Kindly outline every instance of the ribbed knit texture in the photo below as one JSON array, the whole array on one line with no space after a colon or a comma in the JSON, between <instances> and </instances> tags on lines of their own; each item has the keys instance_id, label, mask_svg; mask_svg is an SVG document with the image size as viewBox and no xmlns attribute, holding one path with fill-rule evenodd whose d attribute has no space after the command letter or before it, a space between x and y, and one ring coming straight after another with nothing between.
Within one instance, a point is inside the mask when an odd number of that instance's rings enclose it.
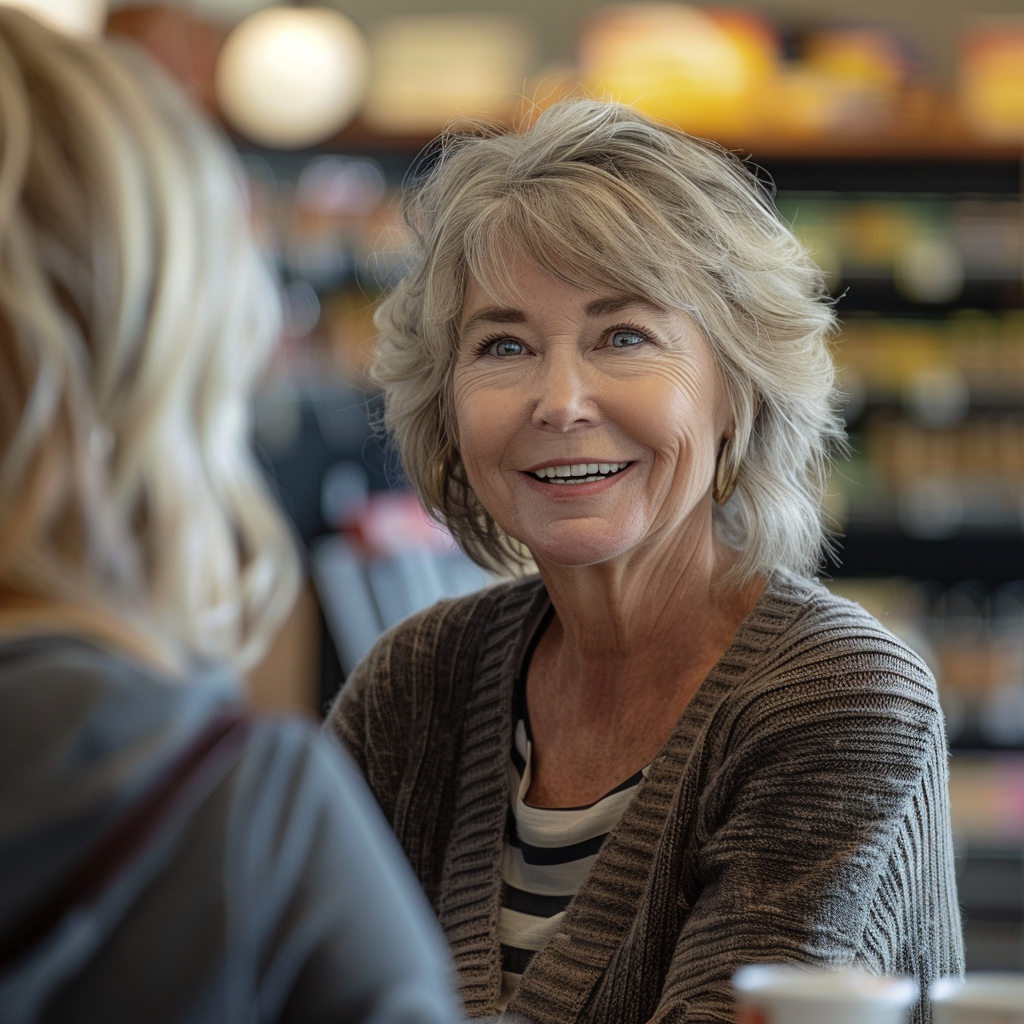
<instances>
[{"instance_id":1,"label":"ribbed knit texture","mask_svg":"<svg viewBox=\"0 0 1024 1024\"><path fill-rule=\"evenodd\" d=\"M963 971L963 951L953 871L944 730L933 679L918 657L858 606L833 596L817 583L777 574L677 723L550 943L533 958L507 1011L542 1024L734 1021L729 977L741 963L790 960L820 965L858 964L874 972L930 978ZM507 798L506 761L511 742L513 685L531 634L550 604L541 582L534 577L439 605L401 624L379 641L342 691L328 720L361 765L433 905L452 946L466 1011L475 1018L497 1013L501 975L497 930ZM928 1005L918 1006L914 1021L930 1021Z\"/></svg>"}]
</instances>

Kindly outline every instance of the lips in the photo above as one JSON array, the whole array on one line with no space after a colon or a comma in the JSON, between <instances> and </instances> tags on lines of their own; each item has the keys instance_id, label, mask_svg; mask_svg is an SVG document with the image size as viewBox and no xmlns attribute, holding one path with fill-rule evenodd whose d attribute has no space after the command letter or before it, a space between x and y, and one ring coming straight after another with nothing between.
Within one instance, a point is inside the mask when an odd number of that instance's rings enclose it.
<instances>
[{"instance_id":1,"label":"lips","mask_svg":"<svg viewBox=\"0 0 1024 1024\"><path fill-rule=\"evenodd\" d=\"M549 466L530 471L530 475L544 483L560 485L573 485L596 482L608 479L628 467L632 463L627 462L594 462L565 464Z\"/></svg>"}]
</instances>

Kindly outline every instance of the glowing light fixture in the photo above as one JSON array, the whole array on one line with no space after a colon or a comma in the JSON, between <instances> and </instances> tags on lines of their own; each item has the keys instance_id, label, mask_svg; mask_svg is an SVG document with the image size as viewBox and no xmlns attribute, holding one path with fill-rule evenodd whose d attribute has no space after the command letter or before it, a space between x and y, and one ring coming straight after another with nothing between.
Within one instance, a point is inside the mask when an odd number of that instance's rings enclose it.
<instances>
[{"instance_id":1,"label":"glowing light fixture","mask_svg":"<svg viewBox=\"0 0 1024 1024\"><path fill-rule=\"evenodd\" d=\"M23 10L56 29L73 34L86 35L99 35L105 25L107 13L107 0L2 0L3 6L10 6Z\"/></svg>"},{"instance_id":2,"label":"glowing light fixture","mask_svg":"<svg viewBox=\"0 0 1024 1024\"><path fill-rule=\"evenodd\" d=\"M280 148L300 148L320 142L344 127L359 108L365 94L369 65L367 44L357 27L345 16L332 9L272 7L258 11L240 23L228 38L218 58L215 85L217 98L226 120L241 133L263 145Z\"/></svg>"}]
</instances>

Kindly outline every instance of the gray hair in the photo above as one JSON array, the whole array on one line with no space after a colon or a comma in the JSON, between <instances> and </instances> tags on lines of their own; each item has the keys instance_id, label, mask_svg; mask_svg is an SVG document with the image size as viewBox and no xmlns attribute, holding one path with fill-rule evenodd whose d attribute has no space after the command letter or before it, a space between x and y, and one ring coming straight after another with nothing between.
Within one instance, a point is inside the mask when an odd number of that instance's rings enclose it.
<instances>
[{"instance_id":1,"label":"gray hair","mask_svg":"<svg viewBox=\"0 0 1024 1024\"><path fill-rule=\"evenodd\" d=\"M470 273L490 291L507 283L509 252L521 252L557 279L584 287L606 286L691 316L706 336L723 375L735 423L733 456L740 469L734 495L714 512L717 536L741 553L730 576L740 583L782 567L812 573L829 541L821 506L834 448L842 440L829 342L835 323L820 270L775 211L771 196L741 161L716 145L653 122L626 105L575 99L551 107L521 132L449 132L423 160L407 186L406 218L415 239L408 272L379 308L375 376L385 389L386 419L410 479L427 507L478 563L497 570L514 569L525 557L519 544L505 536L471 490L460 455L451 393L459 320Z\"/></svg>"},{"instance_id":2,"label":"gray hair","mask_svg":"<svg viewBox=\"0 0 1024 1024\"><path fill-rule=\"evenodd\" d=\"M3 630L87 630L176 669L199 657L246 667L261 655L298 589L298 563L288 529L266 491L248 445L248 394L276 339L279 314L277 292L250 233L242 176L226 144L200 119L177 88L135 50L56 34L17 10L0 12L0 408L0 623Z\"/></svg>"}]
</instances>

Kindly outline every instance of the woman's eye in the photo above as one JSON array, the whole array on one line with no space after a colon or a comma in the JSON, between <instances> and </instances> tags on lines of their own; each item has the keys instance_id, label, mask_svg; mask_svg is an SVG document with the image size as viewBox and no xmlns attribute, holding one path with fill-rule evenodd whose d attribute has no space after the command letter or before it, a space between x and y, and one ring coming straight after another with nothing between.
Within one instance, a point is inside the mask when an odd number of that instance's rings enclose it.
<instances>
[{"instance_id":1,"label":"woman's eye","mask_svg":"<svg viewBox=\"0 0 1024 1024\"><path fill-rule=\"evenodd\" d=\"M619 329L612 332L609 337L608 342L611 347L618 348L628 348L635 347L647 341L647 337L643 334L634 330Z\"/></svg>"},{"instance_id":2,"label":"woman's eye","mask_svg":"<svg viewBox=\"0 0 1024 1024\"><path fill-rule=\"evenodd\" d=\"M488 346L487 351L491 354L502 357L521 355L525 352L525 348L522 343L512 339L500 339L493 342Z\"/></svg>"}]
</instances>

